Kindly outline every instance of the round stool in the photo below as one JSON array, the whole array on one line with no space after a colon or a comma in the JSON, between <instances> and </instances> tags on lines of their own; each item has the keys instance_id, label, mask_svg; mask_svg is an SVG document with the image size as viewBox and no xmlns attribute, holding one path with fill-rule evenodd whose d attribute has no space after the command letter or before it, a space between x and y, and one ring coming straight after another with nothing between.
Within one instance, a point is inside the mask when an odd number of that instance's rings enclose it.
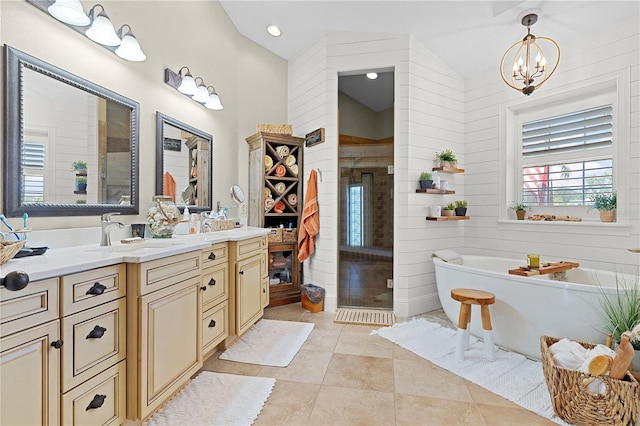
<instances>
[{"instance_id":1,"label":"round stool","mask_svg":"<svg viewBox=\"0 0 640 426\"><path fill-rule=\"evenodd\" d=\"M458 332L456 348L456 360L464 360L464 352L468 349L469 343L469 331L468 327L471 320L471 305L480 305L481 309L482 326L484 331L484 340L486 356L489 361L495 361L495 350L489 308L490 305L495 303L495 295L489 292L473 289L466 289L461 288L451 290L451 295L452 299L461 302L458 324Z\"/></svg>"}]
</instances>

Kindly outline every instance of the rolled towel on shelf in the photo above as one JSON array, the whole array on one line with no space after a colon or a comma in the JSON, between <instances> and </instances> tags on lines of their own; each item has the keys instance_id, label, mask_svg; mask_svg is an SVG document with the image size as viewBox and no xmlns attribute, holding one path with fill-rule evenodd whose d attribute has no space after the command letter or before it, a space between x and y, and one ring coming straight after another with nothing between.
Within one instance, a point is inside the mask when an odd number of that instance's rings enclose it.
<instances>
[{"instance_id":1,"label":"rolled towel on shelf","mask_svg":"<svg viewBox=\"0 0 640 426\"><path fill-rule=\"evenodd\" d=\"M432 257L437 257L444 261L450 263L463 265L463 261L461 256L453 250L446 249L444 250L440 250L433 252Z\"/></svg>"}]
</instances>

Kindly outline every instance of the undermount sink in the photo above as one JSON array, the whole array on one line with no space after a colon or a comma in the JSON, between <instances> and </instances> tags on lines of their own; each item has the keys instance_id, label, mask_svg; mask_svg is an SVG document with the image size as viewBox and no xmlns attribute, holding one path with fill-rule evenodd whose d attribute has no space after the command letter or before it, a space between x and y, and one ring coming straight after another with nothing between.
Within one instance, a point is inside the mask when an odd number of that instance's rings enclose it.
<instances>
[{"instance_id":1,"label":"undermount sink","mask_svg":"<svg viewBox=\"0 0 640 426\"><path fill-rule=\"evenodd\" d=\"M120 244L108 246L103 246L92 249L86 251L93 252L113 252L128 253L135 252L140 250L155 249L161 249L184 244L183 242L163 241L145 241L140 243Z\"/></svg>"}]
</instances>

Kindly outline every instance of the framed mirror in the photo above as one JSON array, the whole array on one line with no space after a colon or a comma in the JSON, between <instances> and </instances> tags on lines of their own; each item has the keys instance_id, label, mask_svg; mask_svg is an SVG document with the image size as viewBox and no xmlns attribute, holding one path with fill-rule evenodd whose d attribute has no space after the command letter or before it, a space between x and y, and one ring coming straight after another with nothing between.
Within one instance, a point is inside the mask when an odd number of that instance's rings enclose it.
<instances>
[{"instance_id":1,"label":"framed mirror","mask_svg":"<svg viewBox=\"0 0 640 426\"><path fill-rule=\"evenodd\" d=\"M187 124L170 117L160 112L156 112L156 194L171 196L178 207L182 210L187 205L190 212L207 211L212 210L212 136Z\"/></svg>"},{"instance_id":2,"label":"framed mirror","mask_svg":"<svg viewBox=\"0 0 640 426\"><path fill-rule=\"evenodd\" d=\"M97 215L109 212L118 212L122 214L139 214L138 151L139 103L13 48L5 45L5 73L4 206L5 215L15 217L27 213L31 216L64 216Z\"/></svg>"}]
</instances>

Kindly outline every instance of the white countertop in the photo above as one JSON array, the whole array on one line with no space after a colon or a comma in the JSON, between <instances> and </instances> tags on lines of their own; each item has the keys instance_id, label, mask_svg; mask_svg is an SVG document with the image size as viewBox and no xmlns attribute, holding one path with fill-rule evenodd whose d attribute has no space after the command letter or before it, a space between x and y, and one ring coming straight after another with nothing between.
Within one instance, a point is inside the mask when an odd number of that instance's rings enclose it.
<instances>
[{"instance_id":1,"label":"white countertop","mask_svg":"<svg viewBox=\"0 0 640 426\"><path fill-rule=\"evenodd\" d=\"M97 244L50 249L43 255L25 257L11 260L0 266L0 277L4 277L8 273L14 271L23 271L27 273L32 281L69 274L120 263L141 263L191 251L202 249L213 244L230 241L239 241L265 235L270 231L266 228L248 227L244 227L231 230L191 235L176 235L169 239L146 239L141 243L123 244L118 241L107 247L101 247Z\"/></svg>"}]
</instances>

